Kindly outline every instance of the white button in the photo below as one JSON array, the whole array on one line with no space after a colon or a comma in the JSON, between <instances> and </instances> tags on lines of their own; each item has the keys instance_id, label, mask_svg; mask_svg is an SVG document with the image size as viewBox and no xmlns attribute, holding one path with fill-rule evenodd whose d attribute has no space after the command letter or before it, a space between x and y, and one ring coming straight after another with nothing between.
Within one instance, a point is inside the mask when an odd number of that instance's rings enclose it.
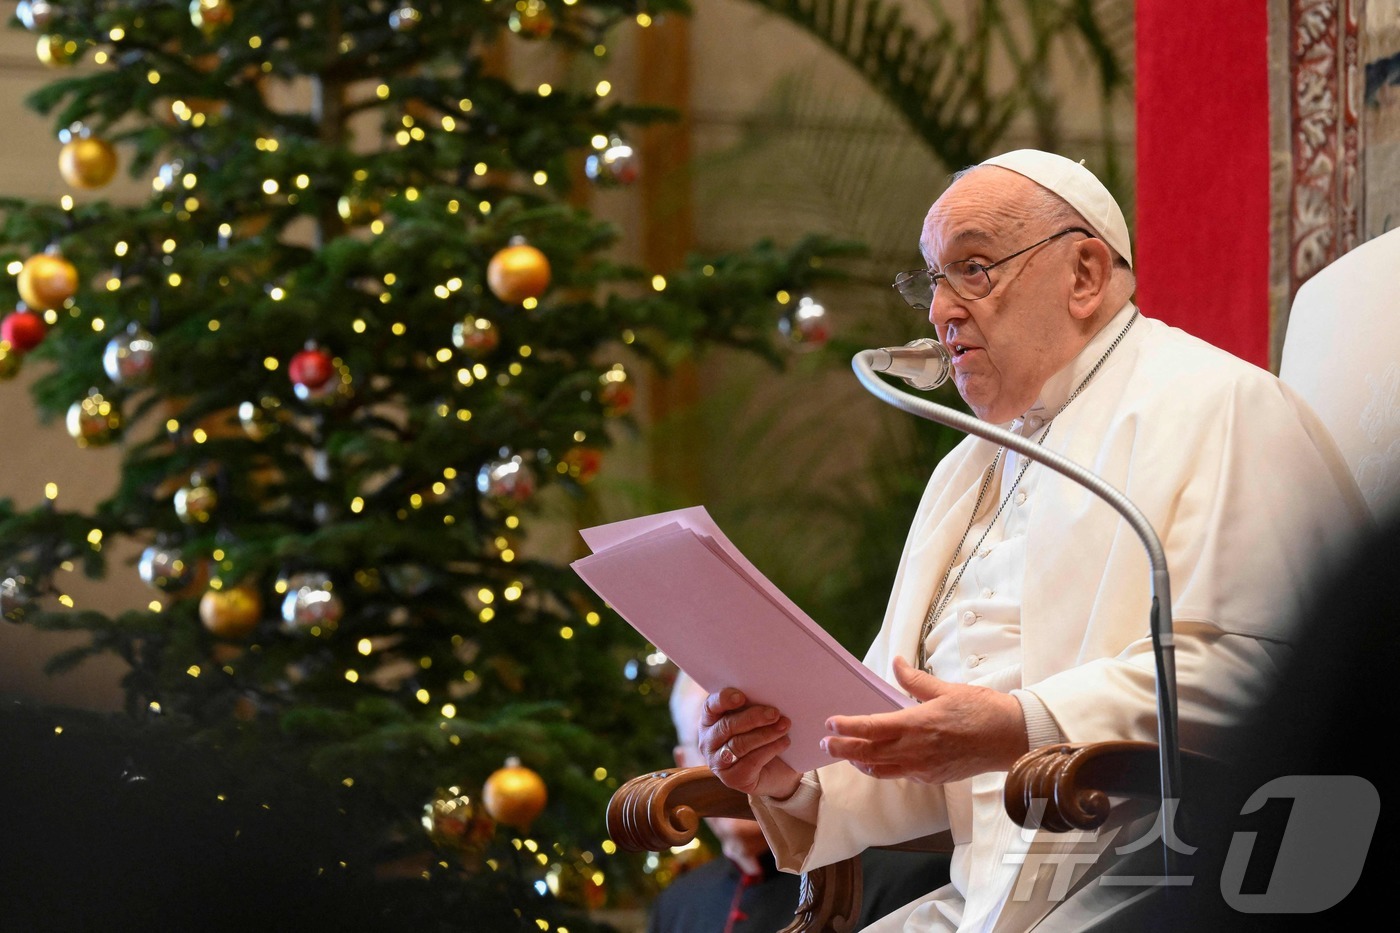
<instances>
[{"instance_id":1,"label":"white button","mask_svg":"<svg viewBox=\"0 0 1400 933\"><path fill-rule=\"evenodd\" d=\"M986 658L982 656L971 656L966 661L966 666L971 669L975 669L981 665Z\"/></svg>"},{"instance_id":2,"label":"white button","mask_svg":"<svg viewBox=\"0 0 1400 933\"><path fill-rule=\"evenodd\" d=\"M1015 503L1019 506L1024 504L1028 497L1028 493L1024 490L1019 490L1015 497Z\"/></svg>"},{"instance_id":3,"label":"white button","mask_svg":"<svg viewBox=\"0 0 1400 933\"><path fill-rule=\"evenodd\" d=\"M962 615L962 623L969 626L975 623L977 619L976 614L971 610L967 610Z\"/></svg>"},{"instance_id":4,"label":"white button","mask_svg":"<svg viewBox=\"0 0 1400 933\"><path fill-rule=\"evenodd\" d=\"M993 591L989 588L983 588L980 593L980 598L987 599L993 596Z\"/></svg>"}]
</instances>

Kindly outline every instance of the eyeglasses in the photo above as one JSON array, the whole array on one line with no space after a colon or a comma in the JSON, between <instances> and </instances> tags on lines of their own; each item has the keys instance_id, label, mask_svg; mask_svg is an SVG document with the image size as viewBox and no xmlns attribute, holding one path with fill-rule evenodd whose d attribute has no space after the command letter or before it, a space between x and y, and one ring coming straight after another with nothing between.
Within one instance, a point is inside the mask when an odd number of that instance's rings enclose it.
<instances>
[{"instance_id":1,"label":"eyeglasses","mask_svg":"<svg viewBox=\"0 0 1400 933\"><path fill-rule=\"evenodd\" d=\"M1009 260L1069 233L1081 233L1091 238L1096 235L1080 226L1062 230L990 264L983 264L974 260L959 260L945 264L942 271L923 269L902 273L895 279L893 286L910 306L917 310L927 310L931 307L934 290L941 278L958 296L966 300L979 300L988 296L994 288L988 272Z\"/></svg>"}]
</instances>

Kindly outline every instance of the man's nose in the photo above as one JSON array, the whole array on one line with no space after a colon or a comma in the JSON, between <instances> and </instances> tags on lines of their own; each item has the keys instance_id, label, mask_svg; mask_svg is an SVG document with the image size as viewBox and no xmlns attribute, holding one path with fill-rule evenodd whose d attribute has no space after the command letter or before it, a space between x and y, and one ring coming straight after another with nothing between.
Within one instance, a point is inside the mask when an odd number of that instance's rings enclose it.
<instances>
[{"instance_id":1,"label":"man's nose","mask_svg":"<svg viewBox=\"0 0 1400 933\"><path fill-rule=\"evenodd\" d=\"M940 282L933 290L929 311L929 320L940 334L949 322L965 319L967 315L966 302L945 282Z\"/></svg>"}]
</instances>

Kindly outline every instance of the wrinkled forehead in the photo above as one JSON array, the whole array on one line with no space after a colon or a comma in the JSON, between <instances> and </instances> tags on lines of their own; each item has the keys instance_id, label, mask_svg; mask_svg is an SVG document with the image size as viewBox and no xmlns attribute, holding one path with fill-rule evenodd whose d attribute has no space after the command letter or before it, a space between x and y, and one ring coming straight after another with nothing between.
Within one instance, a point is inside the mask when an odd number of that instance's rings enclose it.
<instances>
[{"instance_id":1,"label":"wrinkled forehead","mask_svg":"<svg viewBox=\"0 0 1400 933\"><path fill-rule=\"evenodd\" d=\"M920 238L920 249L929 264L958 259L978 250L1000 248L1030 220L1026 203L1036 186L1033 182L1015 173L996 167L980 167L960 177L936 200L926 215Z\"/></svg>"}]
</instances>

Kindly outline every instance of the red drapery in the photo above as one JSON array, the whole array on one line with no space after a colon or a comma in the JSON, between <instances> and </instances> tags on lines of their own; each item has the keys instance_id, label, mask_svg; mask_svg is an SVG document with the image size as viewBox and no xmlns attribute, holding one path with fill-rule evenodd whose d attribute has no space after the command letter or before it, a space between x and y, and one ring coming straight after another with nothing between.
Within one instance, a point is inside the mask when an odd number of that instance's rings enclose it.
<instances>
[{"instance_id":1,"label":"red drapery","mask_svg":"<svg viewBox=\"0 0 1400 933\"><path fill-rule=\"evenodd\" d=\"M1269 338L1270 173L1267 3L1211 0L1137 0L1137 208L1135 245L1139 303L1147 314L1178 326L1257 365L1268 366Z\"/></svg>"}]
</instances>

